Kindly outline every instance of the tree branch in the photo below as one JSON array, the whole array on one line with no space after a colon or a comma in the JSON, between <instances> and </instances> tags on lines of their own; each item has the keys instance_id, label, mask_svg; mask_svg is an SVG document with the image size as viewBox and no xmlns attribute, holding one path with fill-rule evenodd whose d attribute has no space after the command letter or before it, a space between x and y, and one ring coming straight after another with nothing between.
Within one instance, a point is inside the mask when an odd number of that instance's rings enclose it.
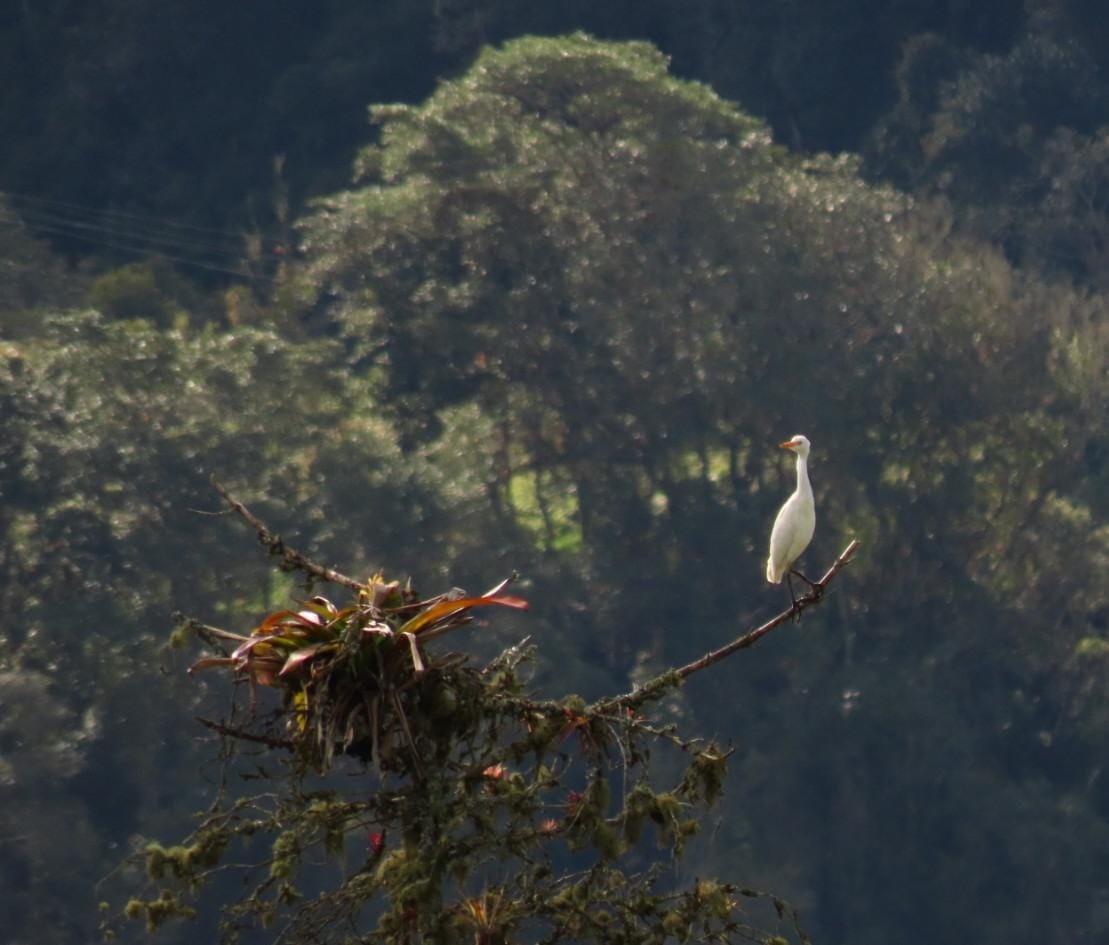
<instances>
[{"instance_id":1,"label":"tree branch","mask_svg":"<svg viewBox=\"0 0 1109 945\"><path fill-rule=\"evenodd\" d=\"M226 652L226 643L240 644L248 640L249 636L224 630L221 628L206 624L196 619L179 612L175 612L171 615L176 625L176 631L182 632L186 631L194 633L204 642L212 648Z\"/></svg>"},{"instance_id":2,"label":"tree branch","mask_svg":"<svg viewBox=\"0 0 1109 945\"><path fill-rule=\"evenodd\" d=\"M319 564L285 543L281 537L271 532L265 524L252 513L216 478L212 477L212 485L233 510L256 530L258 539L267 549L271 555L281 558L289 569L299 570L328 582L344 586L356 591L368 590L368 585L333 569Z\"/></svg>"},{"instance_id":3,"label":"tree branch","mask_svg":"<svg viewBox=\"0 0 1109 945\"><path fill-rule=\"evenodd\" d=\"M293 740L280 738L252 732L216 721L197 716L196 721L222 735L237 739L259 743L271 748L292 750L295 746Z\"/></svg>"},{"instance_id":4,"label":"tree branch","mask_svg":"<svg viewBox=\"0 0 1109 945\"><path fill-rule=\"evenodd\" d=\"M841 569L847 565L860 545L858 539L853 539L823 576L808 593L797 599L794 605L767 622L717 649L686 665L669 670L651 679L625 694L603 700L590 707L590 714L605 714L617 709L638 706L662 690L680 682L690 675L722 660L739 650L750 647L775 628L795 617L799 617L804 610L821 602L826 587Z\"/></svg>"}]
</instances>

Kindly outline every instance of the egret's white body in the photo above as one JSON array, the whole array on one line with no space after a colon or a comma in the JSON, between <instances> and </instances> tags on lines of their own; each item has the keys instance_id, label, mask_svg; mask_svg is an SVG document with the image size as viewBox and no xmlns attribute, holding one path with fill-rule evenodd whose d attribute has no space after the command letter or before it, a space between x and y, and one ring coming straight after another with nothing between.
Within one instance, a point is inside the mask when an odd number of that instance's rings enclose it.
<instances>
[{"instance_id":1,"label":"egret's white body","mask_svg":"<svg viewBox=\"0 0 1109 945\"><path fill-rule=\"evenodd\" d=\"M810 450L810 442L806 437L798 435L779 445L796 453L796 489L783 505L776 518L771 532L770 549L767 565L767 581L778 584L789 575L794 563L809 545L815 529L815 508L811 485L808 477L807 462Z\"/></svg>"}]
</instances>

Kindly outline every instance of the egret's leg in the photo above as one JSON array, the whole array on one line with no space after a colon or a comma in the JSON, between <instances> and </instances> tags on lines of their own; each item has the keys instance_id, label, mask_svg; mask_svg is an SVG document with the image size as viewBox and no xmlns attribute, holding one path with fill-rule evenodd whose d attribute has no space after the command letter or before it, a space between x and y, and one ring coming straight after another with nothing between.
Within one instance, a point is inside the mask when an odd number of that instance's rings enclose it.
<instances>
[{"instance_id":1,"label":"egret's leg","mask_svg":"<svg viewBox=\"0 0 1109 945\"><path fill-rule=\"evenodd\" d=\"M791 596L792 604L792 609L794 612L794 620L799 622L801 613L798 605L798 601L792 586L792 582L789 571L786 573L787 585Z\"/></svg>"}]
</instances>

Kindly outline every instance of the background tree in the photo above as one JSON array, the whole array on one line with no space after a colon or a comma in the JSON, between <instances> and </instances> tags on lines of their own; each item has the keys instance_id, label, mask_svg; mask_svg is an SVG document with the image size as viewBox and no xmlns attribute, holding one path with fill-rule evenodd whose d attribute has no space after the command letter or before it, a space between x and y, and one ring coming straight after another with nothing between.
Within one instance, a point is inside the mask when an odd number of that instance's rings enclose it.
<instances>
[{"instance_id":1,"label":"background tree","mask_svg":"<svg viewBox=\"0 0 1109 945\"><path fill-rule=\"evenodd\" d=\"M809 855L857 864L844 875L922 890L898 920L941 934L937 900L969 907L945 882L962 850L954 845L932 880L907 871L892 849L860 845L859 836L930 835L942 822L1028 846L1010 819L976 809L976 821L938 800L926 772L950 750L939 742L886 744L896 730L950 732L936 712L974 712L984 685L1009 693L994 707L1001 732L1043 664L1067 661L1105 607L1096 574L1104 555L1104 534L1061 512L1086 491L1083 467L1051 461L1063 440L1097 452L1096 418L1071 401L1069 434L1058 426L1059 360L1092 311L1082 296L1029 284L995 252L951 237L948 216L861 182L850 160L792 158L737 110L697 87L666 77L664 61L642 44L614 46L577 38L520 41L483 55L469 75L443 85L423 107L381 109L382 139L360 158L363 187L329 199L306 224L298 303L371 359L377 392L413 445L442 433L442 418L469 402L494 423L503 461L486 485L499 507L530 506L540 540L557 559L560 541L582 581L607 587L611 608L591 612L610 661L664 662L757 597L758 569L740 565L758 554L765 523L758 497L781 486L780 472L758 447L786 425L815 432L815 471L822 521L863 523L879 561L896 562L896 576L872 564L864 573L869 602L844 602L841 648L794 667L825 707L798 730L798 756L821 772L819 789L802 779L790 804L854 828L814 843ZM781 675L759 679L744 696L715 690L702 705L721 725L729 713L750 739L784 681ZM945 708L909 700L888 730L893 681L877 670L892 648L911 661L921 694L939 683L956 701ZM1070 559L1069 633L1046 635L1041 624L1044 561ZM848 718L879 740L867 764L826 757ZM834 927L859 932L851 894L833 885L812 892ZM930 793L914 809L881 786L892 769ZM1026 868L1067 898L1067 879L1029 860ZM827 804L853 797L857 822ZM766 823L788 822L789 804L776 804ZM872 711L858 704L863 690L874 693ZM998 656L1018 648L1017 666ZM857 781L868 770L873 793Z\"/></svg>"}]
</instances>

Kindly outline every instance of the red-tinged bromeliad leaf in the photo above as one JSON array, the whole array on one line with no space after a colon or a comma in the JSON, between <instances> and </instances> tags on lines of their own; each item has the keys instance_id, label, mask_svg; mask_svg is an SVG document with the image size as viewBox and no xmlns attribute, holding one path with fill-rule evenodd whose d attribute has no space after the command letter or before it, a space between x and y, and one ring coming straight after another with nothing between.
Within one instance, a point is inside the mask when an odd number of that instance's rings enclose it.
<instances>
[{"instance_id":1,"label":"red-tinged bromeliad leaf","mask_svg":"<svg viewBox=\"0 0 1109 945\"><path fill-rule=\"evenodd\" d=\"M189 667L188 672L190 674L197 670L220 666L236 666L240 661L231 657L205 657L196 661Z\"/></svg>"},{"instance_id":2,"label":"red-tinged bromeliad leaf","mask_svg":"<svg viewBox=\"0 0 1109 945\"><path fill-rule=\"evenodd\" d=\"M279 674L283 677L293 672L309 660L318 655L324 650L332 650L337 649L338 645L334 643L321 643L309 645L296 650L289 654Z\"/></svg>"},{"instance_id":3,"label":"red-tinged bromeliad leaf","mask_svg":"<svg viewBox=\"0 0 1109 945\"><path fill-rule=\"evenodd\" d=\"M417 633L438 619L479 606L497 605L522 610L530 607L527 601L521 598L509 596L480 596L442 601L417 614L399 628L398 633Z\"/></svg>"}]
</instances>

